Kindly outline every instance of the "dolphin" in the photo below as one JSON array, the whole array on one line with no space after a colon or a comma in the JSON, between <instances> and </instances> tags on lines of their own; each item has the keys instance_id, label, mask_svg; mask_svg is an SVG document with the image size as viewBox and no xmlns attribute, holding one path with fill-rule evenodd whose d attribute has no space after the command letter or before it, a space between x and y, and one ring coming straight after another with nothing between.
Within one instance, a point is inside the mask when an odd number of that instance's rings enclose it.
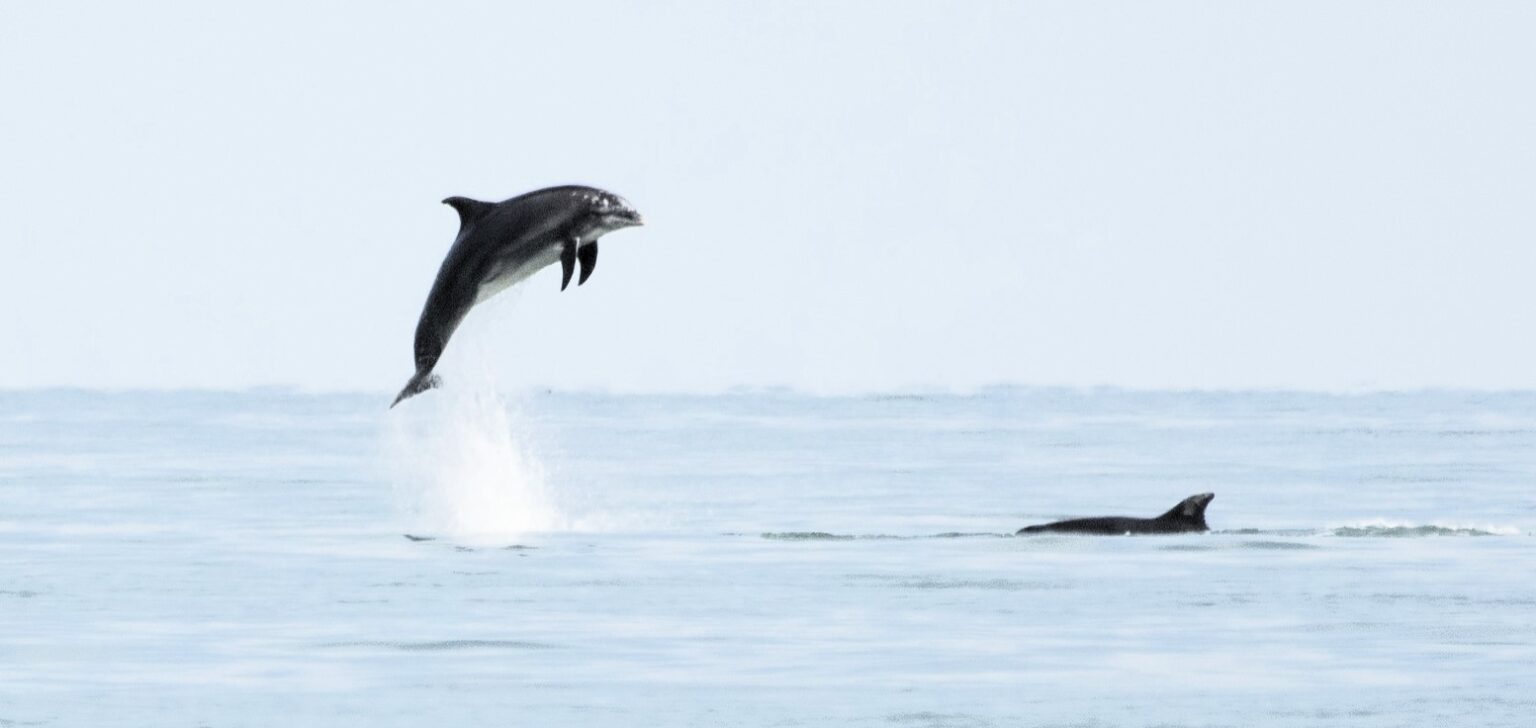
<instances>
[{"instance_id":1,"label":"dolphin","mask_svg":"<svg viewBox=\"0 0 1536 728\"><path fill-rule=\"evenodd\" d=\"M472 307L559 260L562 267L561 291L568 286L579 261L578 286L586 282L596 266L599 237L614 230L644 224L641 216L626 200L612 193L588 186L568 185L536 190L495 204L457 196L442 201L459 212L461 228L440 269L426 301L415 331L414 350L416 370L390 407L418 393L440 385L440 378L432 372L454 331Z\"/></svg>"},{"instance_id":2,"label":"dolphin","mask_svg":"<svg viewBox=\"0 0 1536 728\"><path fill-rule=\"evenodd\" d=\"M1038 533L1072 533L1102 535L1145 534L1164 534L1209 531L1204 515L1207 507L1214 497L1213 492L1189 496L1167 512L1155 518L1108 517L1083 518L1029 526L1019 530L1015 535Z\"/></svg>"}]
</instances>

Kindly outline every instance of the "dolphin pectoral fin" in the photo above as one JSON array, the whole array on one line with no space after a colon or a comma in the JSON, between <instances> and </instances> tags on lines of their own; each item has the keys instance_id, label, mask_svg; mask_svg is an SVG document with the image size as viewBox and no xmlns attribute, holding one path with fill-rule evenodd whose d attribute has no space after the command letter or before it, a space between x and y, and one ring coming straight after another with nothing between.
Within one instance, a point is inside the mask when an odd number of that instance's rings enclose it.
<instances>
[{"instance_id":1,"label":"dolphin pectoral fin","mask_svg":"<svg viewBox=\"0 0 1536 728\"><path fill-rule=\"evenodd\" d=\"M590 276L595 268L598 252L597 242L593 241L586 246L578 249L578 255L581 266L580 275L578 281L578 286L582 285Z\"/></svg>"},{"instance_id":2,"label":"dolphin pectoral fin","mask_svg":"<svg viewBox=\"0 0 1536 728\"><path fill-rule=\"evenodd\" d=\"M561 289L562 291L566 289L573 275L576 263L577 253L577 244L573 241L569 241L564 244L561 254L560 259L562 266L562 280Z\"/></svg>"}]
</instances>

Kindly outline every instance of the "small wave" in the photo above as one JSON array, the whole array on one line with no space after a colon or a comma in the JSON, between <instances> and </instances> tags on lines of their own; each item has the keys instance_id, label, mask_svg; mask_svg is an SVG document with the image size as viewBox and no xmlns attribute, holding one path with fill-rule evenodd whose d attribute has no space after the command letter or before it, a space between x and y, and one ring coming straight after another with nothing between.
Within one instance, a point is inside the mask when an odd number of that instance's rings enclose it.
<instances>
[{"instance_id":1,"label":"small wave","mask_svg":"<svg viewBox=\"0 0 1536 728\"><path fill-rule=\"evenodd\" d=\"M1314 550L1322 548L1316 545L1292 541L1262 540L1240 542L1234 545L1230 544L1224 546L1215 543L1209 544L1172 544L1159 547L1161 551L1186 552L1200 552L1215 551L1234 548L1252 550L1273 550L1277 551L1296 550Z\"/></svg>"},{"instance_id":2,"label":"small wave","mask_svg":"<svg viewBox=\"0 0 1536 728\"><path fill-rule=\"evenodd\" d=\"M1261 529L1245 528L1243 529L1231 529L1213 530L1209 534L1216 535L1291 537L1305 537L1319 535L1324 532L1314 529Z\"/></svg>"},{"instance_id":3,"label":"small wave","mask_svg":"<svg viewBox=\"0 0 1536 728\"><path fill-rule=\"evenodd\" d=\"M1212 535L1287 537L1295 538L1316 536L1406 538L1440 536L1517 536L1523 533L1519 528L1505 526L1483 526L1395 523L1383 521L1373 521L1316 529L1232 529L1212 531Z\"/></svg>"},{"instance_id":4,"label":"small wave","mask_svg":"<svg viewBox=\"0 0 1536 728\"><path fill-rule=\"evenodd\" d=\"M1214 544L1174 544L1158 547L1163 551L1186 552L1199 552L1214 551L1232 548L1252 550L1273 550L1277 551L1294 550L1313 550L1321 548L1315 545L1291 541L1261 540L1257 541L1244 541L1234 545L1221 546Z\"/></svg>"},{"instance_id":5,"label":"small wave","mask_svg":"<svg viewBox=\"0 0 1536 728\"><path fill-rule=\"evenodd\" d=\"M884 402L923 402L933 400L933 396L915 393L884 393L867 395L865 398L871 401Z\"/></svg>"},{"instance_id":6,"label":"small wave","mask_svg":"<svg viewBox=\"0 0 1536 728\"><path fill-rule=\"evenodd\" d=\"M800 532L765 532L760 534L761 538L772 540L799 541L840 541L863 540L907 540L930 539L986 538L1006 538L1011 534L984 532L949 532L927 535L903 536L883 534L838 534L815 531Z\"/></svg>"},{"instance_id":7,"label":"small wave","mask_svg":"<svg viewBox=\"0 0 1536 728\"><path fill-rule=\"evenodd\" d=\"M406 651L440 651L470 649L550 649L551 645L536 642L505 640L455 640L412 642L396 641L354 641L323 644L324 648L385 648Z\"/></svg>"},{"instance_id":8,"label":"small wave","mask_svg":"<svg viewBox=\"0 0 1536 728\"><path fill-rule=\"evenodd\" d=\"M945 590L954 589L1019 591L1030 590L1050 590L1063 588L1060 584L1040 581L1029 581L999 578L993 579L962 579L927 578L894 582L892 586L909 589L930 590Z\"/></svg>"},{"instance_id":9,"label":"small wave","mask_svg":"<svg viewBox=\"0 0 1536 728\"><path fill-rule=\"evenodd\" d=\"M1321 548L1315 545L1289 541L1269 541L1250 541L1242 543L1240 547L1245 549L1262 550L1315 550Z\"/></svg>"},{"instance_id":10,"label":"small wave","mask_svg":"<svg viewBox=\"0 0 1536 728\"><path fill-rule=\"evenodd\" d=\"M1520 530L1509 527L1480 527L1429 525L1406 525L1371 524L1367 525L1352 525L1336 527L1327 530L1325 534L1340 537L1371 537L1404 538L1439 536L1502 536L1519 535Z\"/></svg>"},{"instance_id":11,"label":"small wave","mask_svg":"<svg viewBox=\"0 0 1536 728\"><path fill-rule=\"evenodd\" d=\"M538 550L538 546L519 544L513 544L502 546L484 546L477 541L475 546L468 546L461 544L448 543L442 545L450 547L457 552L474 552L491 549L510 551L521 551ZM410 534L402 534L405 538L414 543L425 543L437 545L433 542L438 542L438 538L434 536L422 536Z\"/></svg>"},{"instance_id":12,"label":"small wave","mask_svg":"<svg viewBox=\"0 0 1536 728\"><path fill-rule=\"evenodd\" d=\"M772 540L799 541L841 541L854 540L862 537L851 535L834 534L825 532L766 532L761 534L761 538Z\"/></svg>"},{"instance_id":13,"label":"small wave","mask_svg":"<svg viewBox=\"0 0 1536 728\"><path fill-rule=\"evenodd\" d=\"M899 589L924 590L988 590L1021 591L1058 590L1069 588L1068 583L1057 581L1025 580L1006 578L958 578L940 575L914 576L881 573L877 574L850 574L845 577L849 583Z\"/></svg>"},{"instance_id":14,"label":"small wave","mask_svg":"<svg viewBox=\"0 0 1536 728\"><path fill-rule=\"evenodd\" d=\"M921 712L891 714L886 718L886 722L898 725L913 726L917 728L981 728L991 724L987 721L978 717L963 713L939 713L927 711Z\"/></svg>"}]
</instances>

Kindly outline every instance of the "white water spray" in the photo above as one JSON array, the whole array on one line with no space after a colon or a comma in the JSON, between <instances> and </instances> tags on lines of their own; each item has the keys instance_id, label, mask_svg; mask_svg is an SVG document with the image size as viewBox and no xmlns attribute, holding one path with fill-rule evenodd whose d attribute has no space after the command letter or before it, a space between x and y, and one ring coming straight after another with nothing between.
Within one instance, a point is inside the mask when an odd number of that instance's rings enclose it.
<instances>
[{"instance_id":1,"label":"white water spray","mask_svg":"<svg viewBox=\"0 0 1536 728\"><path fill-rule=\"evenodd\" d=\"M462 381L459 387L428 392L412 400L413 410L394 417L384 440L398 504L410 533L445 537L462 542L507 544L529 534L568 530L569 526L548 486L545 469L537 457L514 410L490 387L466 387Z\"/></svg>"}]
</instances>

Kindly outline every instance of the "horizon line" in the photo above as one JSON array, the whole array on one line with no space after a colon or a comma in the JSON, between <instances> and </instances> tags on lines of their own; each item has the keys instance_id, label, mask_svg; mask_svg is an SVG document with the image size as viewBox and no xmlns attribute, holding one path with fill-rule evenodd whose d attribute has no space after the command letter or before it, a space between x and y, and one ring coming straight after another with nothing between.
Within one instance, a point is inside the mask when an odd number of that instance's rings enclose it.
<instances>
[{"instance_id":1,"label":"horizon line","mask_svg":"<svg viewBox=\"0 0 1536 728\"><path fill-rule=\"evenodd\" d=\"M969 387L947 387L932 385L916 385L878 389L820 390L784 384L768 385L733 385L728 387L690 390L666 389L618 389L602 387L567 388L538 385L510 388L494 387L488 391L504 395L593 395L622 397L671 396L707 397L773 394L818 398L852 398L894 396L937 396L968 397L1011 390L1087 394L1110 393L1141 394L1194 394L1227 395L1259 394L1320 395L1344 397L1378 395L1443 394L1523 395L1536 393L1536 388L1453 385L1428 385L1412 387L1359 386L1334 388L1313 388L1289 386L1224 386L1206 387L1097 384L1088 385L1000 382ZM150 394L248 394L275 393L310 396L375 396L389 399L393 390L353 388L325 388L291 384L261 384L245 386L105 386L53 385L18 387L0 385L0 395L31 393L69 393L115 395Z\"/></svg>"}]
</instances>

